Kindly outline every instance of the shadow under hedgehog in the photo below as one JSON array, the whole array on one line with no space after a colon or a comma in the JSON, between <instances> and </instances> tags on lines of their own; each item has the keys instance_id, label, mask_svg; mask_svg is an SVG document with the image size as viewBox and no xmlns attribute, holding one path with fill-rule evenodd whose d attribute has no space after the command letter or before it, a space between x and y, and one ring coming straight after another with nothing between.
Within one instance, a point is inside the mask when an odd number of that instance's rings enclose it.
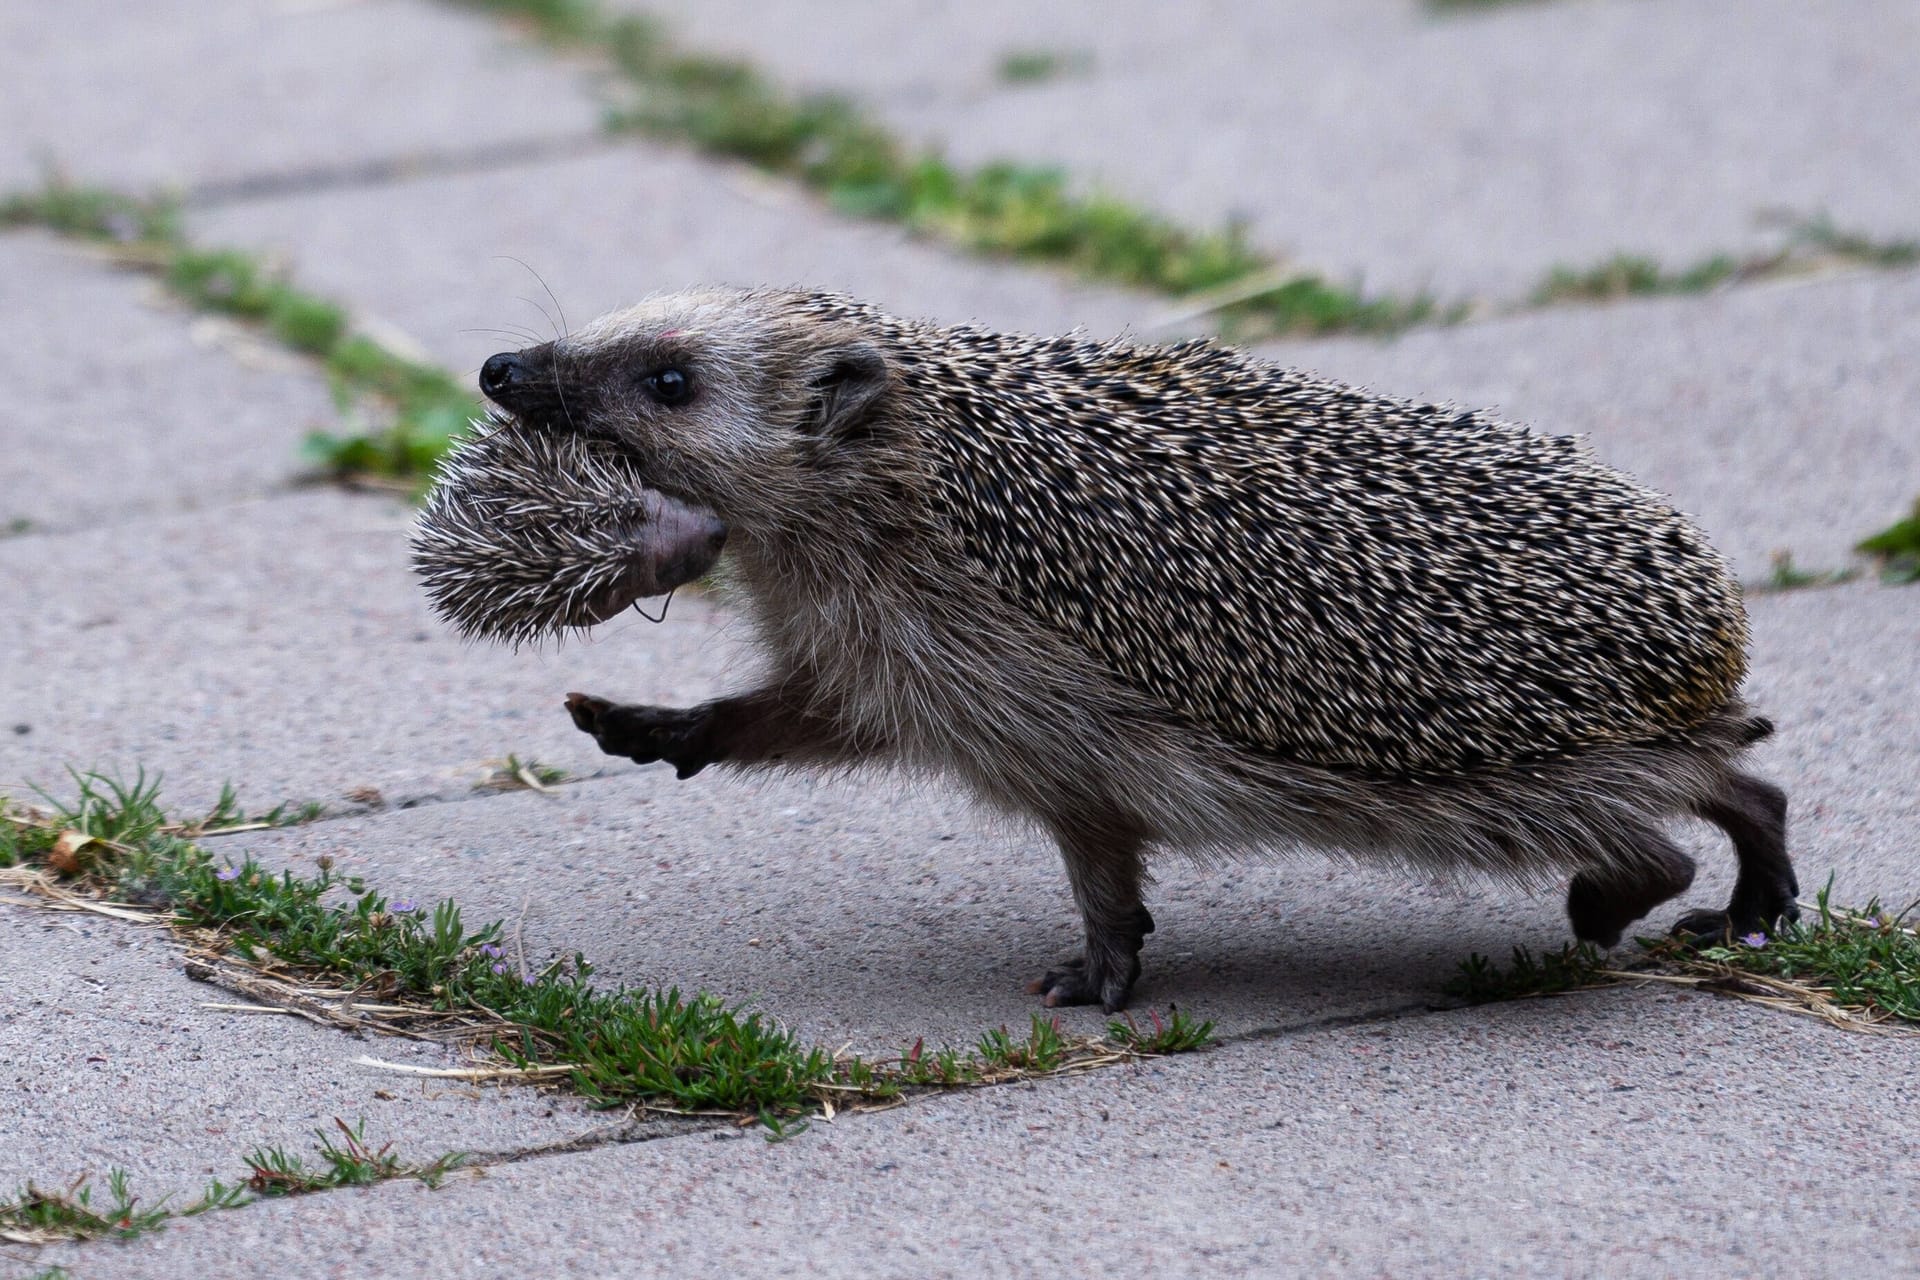
<instances>
[{"instance_id":1,"label":"shadow under hedgehog","mask_svg":"<svg viewBox=\"0 0 1920 1280\"><path fill-rule=\"evenodd\" d=\"M695 774L706 766L811 768L877 763L960 779L984 802L1041 824L1058 842L1086 929L1085 949L1031 984L1046 1004L1125 1005L1153 919L1141 899L1149 848L1212 854L1310 846L1529 883L1571 872L1567 906L1576 936L1602 945L1691 884L1695 865L1659 828L1676 815L1705 817L1731 837L1740 870L1727 908L1688 913L1675 929L1702 937L1766 929L1797 913L1782 791L1735 766L1772 727L1741 700L1748 627L1738 585L1698 530L1659 496L1594 459L1583 445L1454 408L1384 398L1201 341L1163 347L1022 336L903 320L842 296L807 291L710 289L654 298L560 340L487 360L480 387L502 412L451 455L415 531L415 562L440 613L468 633L517 641L596 622L716 567L748 615L767 670L758 687L685 710L571 694L567 710L606 752Z\"/></svg>"}]
</instances>

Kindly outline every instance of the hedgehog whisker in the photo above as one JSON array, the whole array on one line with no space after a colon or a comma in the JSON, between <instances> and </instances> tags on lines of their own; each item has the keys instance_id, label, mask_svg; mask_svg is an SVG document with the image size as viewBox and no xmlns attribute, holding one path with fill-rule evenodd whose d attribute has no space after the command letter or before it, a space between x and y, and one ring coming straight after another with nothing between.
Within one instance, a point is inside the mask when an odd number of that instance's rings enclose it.
<instances>
[{"instance_id":1,"label":"hedgehog whisker","mask_svg":"<svg viewBox=\"0 0 1920 1280\"><path fill-rule=\"evenodd\" d=\"M565 338L572 331L565 315L564 308L542 275L528 264L518 259L513 259L534 276L552 302L560 320L555 336L556 341Z\"/></svg>"}]
</instances>

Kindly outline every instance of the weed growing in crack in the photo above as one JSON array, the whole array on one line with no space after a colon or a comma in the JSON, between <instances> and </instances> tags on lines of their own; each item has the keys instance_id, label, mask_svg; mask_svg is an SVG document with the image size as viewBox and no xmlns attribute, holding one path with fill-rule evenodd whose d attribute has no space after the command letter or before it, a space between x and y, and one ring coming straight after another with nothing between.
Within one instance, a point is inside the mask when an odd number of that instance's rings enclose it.
<instances>
[{"instance_id":1,"label":"weed growing in crack","mask_svg":"<svg viewBox=\"0 0 1920 1280\"><path fill-rule=\"evenodd\" d=\"M1040 49L1010 50L1002 55L996 65L996 78L1003 84L1014 86L1034 85L1074 76L1086 75L1092 68L1093 58L1087 51L1059 51Z\"/></svg>"},{"instance_id":2,"label":"weed growing in crack","mask_svg":"<svg viewBox=\"0 0 1920 1280\"><path fill-rule=\"evenodd\" d=\"M1163 1021L1156 1012L1149 1010L1147 1014L1152 1030L1141 1029L1131 1013L1108 1023L1108 1038L1134 1052L1145 1055L1161 1055L1191 1052L1206 1047L1212 1040L1214 1024L1211 1020L1197 1022L1170 1005L1168 1017Z\"/></svg>"},{"instance_id":3,"label":"weed growing in crack","mask_svg":"<svg viewBox=\"0 0 1920 1280\"><path fill-rule=\"evenodd\" d=\"M1652 943L1648 948L1656 959L1701 978L1701 985L1811 1012L1843 1025L1920 1024L1920 930L1913 924L1918 901L1896 911L1884 908L1877 898L1859 909L1834 906L1831 879L1816 896L1812 919L1786 925L1770 936L1763 933L1724 940L1723 944L1692 949L1670 938Z\"/></svg>"},{"instance_id":4,"label":"weed growing in crack","mask_svg":"<svg viewBox=\"0 0 1920 1280\"><path fill-rule=\"evenodd\" d=\"M1023 1040L1014 1040L1004 1027L984 1033L979 1039L976 1054L980 1063L988 1069L1046 1073L1057 1069L1064 1059L1067 1047L1057 1018L1045 1018L1037 1014L1032 1017L1029 1033Z\"/></svg>"},{"instance_id":5,"label":"weed growing in crack","mask_svg":"<svg viewBox=\"0 0 1920 1280\"><path fill-rule=\"evenodd\" d=\"M1612 981L1604 954L1590 944L1569 944L1558 952L1544 953L1536 958L1528 948L1515 946L1509 967L1503 970L1489 958L1475 953L1460 963L1458 975L1445 986L1446 993L1477 1003L1564 992L1606 984Z\"/></svg>"},{"instance_id":6,"label":"weed growing in crack","mask_svg":"<svg viewBox=\"0 0 1920 1280\"><path fill-rule=\"evenodd\" d=\"M1768 576L1760 581L1743 585L1747 594L1762 594L1839 585L1854 581L1860 574L1854 567L1828 570L1805 570L1796 564L1791 553L1785 550L1777 550L1770 556L1770 570Z\"/></svg>"},{"instance_id":7,"label":"weed growing in crack","mask_svg":"<svg viewBox=\"0 0 1920 1280\"><path fill-rule=\"evenodd\" d=\"M44 1190L30 1183L11 1200L0 1201L0 1239L18 1243L36 1244L59 1240L108 1236L128 1239L158 1227L173 1215L162 1204L143 1209L129 1190L127 1171L116 1167L108 1173L106 1196L97 1202L85 1177L60 1190Z\"/></svg>"},{"instance_id":8,"label":"weed growing in crack","mask_svg":"<svg viewBox=\"0 0 1920 1280\"><path fill-rule=\"evenodd\" d=\"M1920 501L1916 501L1912 514L1860 542L1856 549L1874 557L1879 561L1882 580L1890 584L1901 585L1920 582Z\"/></svg>"},{"instance_id":9,"label":"weed growing in crack","mask_svg":"<svg viewBox=\"0 0 1920 1280\"><path fill-rule=\"evenodd\" d=\"M1773 251L1746 255L1716 254L1671 272L1652 257L1622 253L1590 268L1555 267L1535 290L1531 300L1536 307L1566 302L1609 301L1628 297L1702 293L1727 284L1808 271L1824 264L1896 268L1920 263L1920 240L1881 239L1837 228L1824 216L1799 220L1787 228L1784 245Z\"/></svg>"},{"instance_id":10,"label":"weed growing in crack","mask_svg":"<svg viewBox=\"0 0 1920 1280\"><path fill-rule=\"evenodd\" d=\"M163 1200L143 1209L130 1191L127 1171L115 1167L108 1175L106 1200L96 1203L87 1179L83 1177L62 1190L49 1192L30 1184L12 1199L0 1202L0 1240L30 1245L104 1237L127 1239L165 1227L169 1222L213 1211L237 1208L261 1199L367 1185L399 1179L417 1180L434 1189L464 1163L464 1156L450 1153L424 1165L407 1164L391 1153L391 1143L373 1148L364 1137L364 1120L351 1125L335 1117L338 1141L326 1130L317 1130L319 1165L310 1167L303 1158L280 1147L258 1148L246 1158L248 1177L237 1185L211 1179L201 1197L175 1210Z\"/></svg>"},{"instance_id":11,"label":"weed growing in crack","mask_svg":"<svg viewBox=\"0 0 1920 1280\"><path fill-rule=\"evenodd\" d=\"M510 753L504 760L493 762L489 772L475 785L475 789L494 790L524 790L542 791L566 781L568 776L565 770L545 765L530 759L524 762Z\"/></svg>"},{"instance_id":12,"label":"weed growing in crack","mask_svg":"<svg viewBox=\"0 0 1920 1280\"><path fill-rule=\"evenodd\" d=\"M304 1158L279 1147L257 1148L244 1159L249 1171L244 1189L262 1198L304 1194L344 1187L359 1187L396 1179L412 1179L437 1190L449 1173L461 1167L467 1158L461 1153L446 1154L426 1165L408 1165L392 1152L391 1143L372 1148L364 1136L364 1119L351 1126L336 1116L334 1122L340 1140L326 1130L316 1130L318 1165L309 1165Z\"/></svg>"}]
</instances>

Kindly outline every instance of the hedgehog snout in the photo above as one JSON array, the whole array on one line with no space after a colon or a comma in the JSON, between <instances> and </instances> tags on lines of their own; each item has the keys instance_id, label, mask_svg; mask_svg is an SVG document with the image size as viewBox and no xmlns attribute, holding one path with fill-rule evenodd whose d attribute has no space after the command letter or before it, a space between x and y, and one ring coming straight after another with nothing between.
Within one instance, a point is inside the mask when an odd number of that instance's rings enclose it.
<instances>
[{"instance_id":1,"label":"hedgehog snout","mask_svg":"<svg viewBox=\"0 0 1920 1280\"><path fill-rule=\"evenodd\" d=\"M555 376L550 348L543 346L516 352L498 353L488 358L479 370L478 383L480 391L507 412L524 421L541 421L565 412L566 406Z\"/></svg>"}]
</instances>

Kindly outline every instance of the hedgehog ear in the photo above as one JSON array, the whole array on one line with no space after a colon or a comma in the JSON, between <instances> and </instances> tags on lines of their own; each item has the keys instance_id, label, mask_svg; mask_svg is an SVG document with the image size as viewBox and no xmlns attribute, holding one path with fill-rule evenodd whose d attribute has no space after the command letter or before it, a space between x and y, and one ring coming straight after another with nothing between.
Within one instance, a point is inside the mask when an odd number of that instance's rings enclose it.
<instances>
[{"instance_id":1,"label":"hedgehog ear","mask_svg":"<svg viewBox=\"0 0 1920 1280\"><path fill-rule=\"evenodd\" d=\"M810 400L800 422L800 430L809 435L850 439L864 435L863 425L876 399L885 390L890 374L881 351L869 343L857 342L823 351L809 384Z\"/></svg>"}]
</instances>

